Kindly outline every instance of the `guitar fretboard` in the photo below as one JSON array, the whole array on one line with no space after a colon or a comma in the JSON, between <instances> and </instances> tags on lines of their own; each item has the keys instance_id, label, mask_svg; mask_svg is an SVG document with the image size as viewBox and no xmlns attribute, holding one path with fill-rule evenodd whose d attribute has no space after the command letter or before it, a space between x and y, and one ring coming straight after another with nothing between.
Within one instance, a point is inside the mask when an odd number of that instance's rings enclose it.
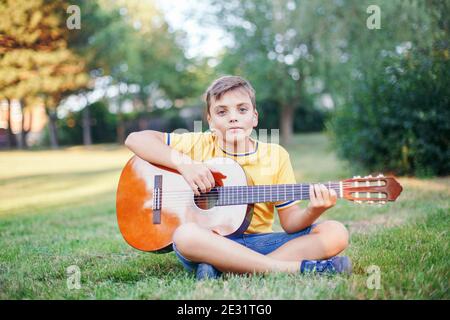
<instances>
[{"instance_id":1,"label":"guitar fretboard","mask_svg":"<svg viewBox=\"0 0 450 320\"><path fill-rule=\"evenodd\" d=\"M246 186L233 186L215 187L210 191L218 193L217 205L222 206L246 204L269 202L287 201L294 200L306 200L310 198L309 190L310 184L281 184L277 185L268 185ZM339 198L340 196L340 183L338 182L323 183L329 189L335 190Z\"/></svg>"}]
</instances>

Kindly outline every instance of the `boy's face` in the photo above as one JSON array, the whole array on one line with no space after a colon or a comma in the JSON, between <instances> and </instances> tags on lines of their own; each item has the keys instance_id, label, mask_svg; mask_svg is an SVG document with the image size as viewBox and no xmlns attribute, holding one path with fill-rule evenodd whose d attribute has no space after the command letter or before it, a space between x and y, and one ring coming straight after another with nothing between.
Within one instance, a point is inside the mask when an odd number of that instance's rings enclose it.
<instances>
[{"instance_id":1,"label":"boy's face","mask_svg":"<svg viewBox=\"0 0 450 320\"><path fill-rule=\"evenodd\" d=\"M211 100L210 111L207 117L210 127L215 129L220 138L227 144L233 144L245 142L252 132L252 129L258 125L258 113L254 108L248 93L244 90L239 88L227 92L217 101L213 96Z\"/></svg>"}]
</instances>

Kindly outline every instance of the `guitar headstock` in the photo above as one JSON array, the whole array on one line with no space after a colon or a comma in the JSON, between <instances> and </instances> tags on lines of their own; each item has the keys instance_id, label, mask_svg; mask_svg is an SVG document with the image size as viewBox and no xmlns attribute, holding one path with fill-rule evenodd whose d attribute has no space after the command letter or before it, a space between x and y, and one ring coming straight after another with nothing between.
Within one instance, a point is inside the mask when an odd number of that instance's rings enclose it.
<instances>
[{"instance_id":1,"label":"guitar headstock","mask_svg":"<svg viewBox=\"0 0 450 320\"><path fill-rule=\"evenodd\" d=\"M373 177L371 175L364 177L356 176L350 179L342 180L343 188L343 198L359 203L367 203L371 204L375 203L380 204L384 204L388 201L395 201L402 191L403 189L394 177L389 176L387 177L380 175Z\"/></svg>"}]
</instances>

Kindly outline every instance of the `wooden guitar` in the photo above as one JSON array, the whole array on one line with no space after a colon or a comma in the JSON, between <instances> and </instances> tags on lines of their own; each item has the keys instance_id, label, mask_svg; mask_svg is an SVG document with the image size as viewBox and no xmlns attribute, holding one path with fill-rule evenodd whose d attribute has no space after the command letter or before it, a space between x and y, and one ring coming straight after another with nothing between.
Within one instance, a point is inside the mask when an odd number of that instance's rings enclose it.
<instances>
[{"instance_id":1,"label":"wooden guitar","mask_svg":"<svg viewBox=\"0 0 450 320\"><path fill-rule=\"evenodd\" d=\"M254 203L309 199L309 184L252 185L248 185L247 177L242 167L230 158L213 158L204 162L221 172L214 173L215 187L208 192L196 196L181 174L174 170L147 162L134 155L123 169L118 186L116 201L116 209L119 228L125 240L133 247L143 251L166 252L171 251L172 236L176 228L183 223L193 222L224 236L243 233L249 226L252 216ZM395 201L401 192L403 187L393 178L380 175L376 177L356 177L340 181L323 183L327 188L335 190L339 198L344 198L351 201L382 204L388 201Z\"/></svg>"}]
</instances>

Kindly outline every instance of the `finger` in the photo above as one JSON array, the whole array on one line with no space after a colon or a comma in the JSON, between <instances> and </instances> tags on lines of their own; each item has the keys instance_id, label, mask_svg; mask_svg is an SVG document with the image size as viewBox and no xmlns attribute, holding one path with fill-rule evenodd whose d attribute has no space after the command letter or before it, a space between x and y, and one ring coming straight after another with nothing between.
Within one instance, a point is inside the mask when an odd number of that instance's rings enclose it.
<instances>
[{"instance_id":1,"label":"finger","mask_svg":"<svg viewBox=\"0 0 450 320\"><path fill-rule=\"evenodd\" d=\"M322 193L320 189L320 185L316 184L314 186L314 192L316 196L318 202L319 200L319 202L323 201Z\"/></svg>"},{"instance_id":2,"label":"finger","mask_svg":"<svg viewBox=\"0 0 450 320\"><path fill-rule=\"evenodd\" d=\"M330 198L329 191L327 187L325 185L321 184L320 187L321 192L324 203L328 205L330 202Z\"/></svg>"},{"instance_id":3,"label":"finger","mask_svg":"<svg viewBox=\"0 0 450 320\"><path fill-rule=\"evenodd\" d=\"M201 179L197 179L196 181L195 179L195 182L199 188L202 193L205 193L206 191L206 187L202 180Z\"/></svg>"},{"instance_id":4,"label":"finger","mask_svg":"<svg viewBox=\"0 0 450 320\"><path fill-rule=\"evenodd\" d=\"M311 183L309 187L310 200L313 205L316 203L316 198L314 190L314 187Z\"/></svg>"},{"instance_id":5,"label":"finger","mask_svg":"<svg viewBox=\"0 0 450 320\"><path fill-rule=\"evenodd\" d=\"M208 170L207 177L210 182L212 187L216 186L215 185L215 180L211 172L211 171Z\"/></svg>"},{"instance_id":6,"label":"finger","mask_svg":"<svg viewBox=\"0 0 450 320\"><path fill-rule=\"evenodd\" d=\"M199 193L197 184L194 182L193 182L190 184L193 191L196 196L197 194L197 196L201 194Z\"/></svg>"},{"instance_id":7,"label":"finger","mask_svg":"<svg viewBox=\"0 0 450 320\"><path fill-rule=\"evenodd\" d=\"M207 176L203 177L202 176L202 181L204 184L206 188L206 192L209 192L212 186L211 187L211 183Z\"/></svg>"},{"instance_id":8,"label":"finger","mask_svg":"<svg viewBox=\"0 0 450 320\"><path fill-rule=\"evenodd\" d=\"M331 189L330 192L330 198L333 204L336 203L337 199L337 194L335 190L333 189Z\"/></svg>"},{"instance_id":9,"label":"finger","mask_svg":"<svg viewBox=\"0 0 450 320\"><path fill-rule=\"evenodd\" d=\"M317 200L318 205L322 205L323 203L323 199L320 188L320 185L316 184L314 185L314 189Z\"/></svg>"}]
</instances>

